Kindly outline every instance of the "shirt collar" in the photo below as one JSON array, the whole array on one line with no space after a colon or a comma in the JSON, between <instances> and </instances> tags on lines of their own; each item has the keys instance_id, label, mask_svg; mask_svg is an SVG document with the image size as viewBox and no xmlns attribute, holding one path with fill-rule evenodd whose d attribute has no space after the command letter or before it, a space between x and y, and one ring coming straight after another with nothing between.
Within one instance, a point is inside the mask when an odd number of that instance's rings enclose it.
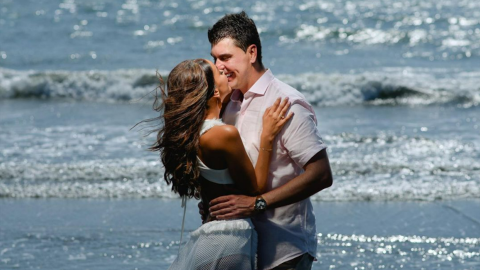
<instances>
[{"instance_id":1,"label":"shirt collar","mask_svg":"<svg viewBox=\"0 0 480 270\"><path fill-rule=\"evenodd\" d=\"M237 89L236 89L234 90L233 91L231 97L230 95L230 100L234 102L242 102L243 100L243 95L241 91Z\"/></svg>"},{"instance_id":2,"label":"shirt collar","mask_svg":"<svg viewBox=\"0 0 480 270\"><path fill-rule=\"evenodd\" d=\"M255 95L255 94L260 95L264 95L268 87L275 77L274 76L270 69L267 69L266 71L255 83L245 94L245 98Z\"/></svg>"}]
</instances>

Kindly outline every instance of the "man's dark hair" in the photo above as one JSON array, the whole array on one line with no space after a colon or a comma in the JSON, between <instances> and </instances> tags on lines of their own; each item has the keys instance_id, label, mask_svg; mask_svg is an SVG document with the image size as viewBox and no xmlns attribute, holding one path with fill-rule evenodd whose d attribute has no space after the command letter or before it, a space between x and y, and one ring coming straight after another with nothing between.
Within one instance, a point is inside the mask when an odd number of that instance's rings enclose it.
<instances>
[{"instance_id":1,"label":"man's dark hair","mask_svg":"<svg viewBox=\"0 0 480 270\"><path fill-rule=\"evenodd\" d=\"M212 46L216 44L225 38L229 38L233 39L236 46L240 48L246 53L248 46L254 44L257 48L257 61L262 69L263 68L262 57L262 50L260 38L254 21L243 11L237 14L227 14L214 24L212 28L208 30L208 39Z\"/></svg>"}]
</instances>

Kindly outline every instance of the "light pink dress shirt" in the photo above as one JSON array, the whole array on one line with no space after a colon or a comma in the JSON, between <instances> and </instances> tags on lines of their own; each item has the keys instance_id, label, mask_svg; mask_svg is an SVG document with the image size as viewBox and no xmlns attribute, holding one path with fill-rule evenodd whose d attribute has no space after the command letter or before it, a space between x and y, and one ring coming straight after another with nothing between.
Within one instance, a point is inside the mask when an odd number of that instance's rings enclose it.
<instances>
[{"instance_id":1,"label":"light pink dress shirt","mask_svg":"<svg viewBox=\"0 0 480 270\"><path fill-rule=\"evenodd\" d=\"M267 186L268 191L280 186L286 183L302 173L304 165L316 154L326 148L316 126L316 117L313 109L300 92L275 78L269 69L262 76L245 94L242 103L242 96L239 90L234 91L223 116L223 121L228 124L236 126L240 133L246 150L254 166L258 160L260 137L262 130L262 119L265 109L272 105L278 97L284 98L288 96L291 103L290 112L294 112L293 118L287 123L274 142L273 150ZM252 218L259 237L258 251L258 269L270 269L307 252L315 258L317 249L315 218L311 202L309 198L302 201L289 205L268 210L263 214Z\"/></svg>"}]
</instances>

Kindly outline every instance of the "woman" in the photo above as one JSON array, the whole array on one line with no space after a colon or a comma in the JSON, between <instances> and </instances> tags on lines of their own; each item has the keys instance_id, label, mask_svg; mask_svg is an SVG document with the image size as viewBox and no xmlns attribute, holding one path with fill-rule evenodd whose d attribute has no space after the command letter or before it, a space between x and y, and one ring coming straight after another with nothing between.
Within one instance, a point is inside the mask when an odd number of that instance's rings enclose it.
<instances>
[{"instance_id":1,"label":"woman","mask_svg":"<svg viewBox=\"0 0 480 270\"><path fill-rule=\"evenodd\" d=\"M240 135L234 126L226 125L219 120L223 99L231 92L226 75L219 71L212 62L203 59L187 60L177 65L170 73L167 82L167 91L161 84L162 105L155 110L163 112L164 125L158 134L156 143L150 149L161 152L161 159L165 169L164 178L168 184L172 184L172 190L184 198L200 195L205 206L213 198L238 192L251 195L263 193L266 185L273 141L284 125L292 117L292 113L285 117L289 104L287 100L281 102L279 98L274 105L267 109L263 117L263 127L257 164L254 168L245 151ZM215 217L208 216L205 220L209 221L192 233L189 242L180 250L179 255L169 269L255 269L256 234L249 218L226 221L215 221Z\"/></svg>"}]
</instances>

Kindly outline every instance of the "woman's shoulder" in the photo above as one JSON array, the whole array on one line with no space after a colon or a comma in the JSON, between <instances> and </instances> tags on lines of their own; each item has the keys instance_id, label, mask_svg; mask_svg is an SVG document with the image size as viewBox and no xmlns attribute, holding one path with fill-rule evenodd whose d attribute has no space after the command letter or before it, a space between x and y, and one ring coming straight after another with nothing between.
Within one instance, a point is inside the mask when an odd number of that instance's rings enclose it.
<instances>
[{"instance_id":1,"label":"woman's shoulder","mask_svg":"<svg viewBox=\"0 0 480 270\"><path fill-rule=\"evenodd\" d=\"M214 127L216 128L216 132L223 136L227 137L226 138L238 135L239 137L239 133L236 127L232 125L224 124L225 125L221 125Z\"/></svg>"},{"instance_id":2,"label":"woman's shoulder","mask_svg":"<svg viewBox=\"0 0 480 270\"><path fill-rule=\"evenodd\" d=\"M223 124L225 125L218 125L213 127L201 137L211 138L217 140L228 140L235 139L240 137L240 135L238 131L235 126L231 125Z\"/></svg>"},{"instance_id":3,"label":"woman's shoulder","mask_svg":"<svg viewBox=\"0 0 480 270\"><path fill-rule=\"evenodd\" d=\"M239 133L235 126L224 124L226 125L220 125L212 127L210 130L201 136L200 141L201 146L205 146L212 149L225 149L230 143L234 143L238 140L241 144L241 138Z\"/></svg>"}]
</instances>

